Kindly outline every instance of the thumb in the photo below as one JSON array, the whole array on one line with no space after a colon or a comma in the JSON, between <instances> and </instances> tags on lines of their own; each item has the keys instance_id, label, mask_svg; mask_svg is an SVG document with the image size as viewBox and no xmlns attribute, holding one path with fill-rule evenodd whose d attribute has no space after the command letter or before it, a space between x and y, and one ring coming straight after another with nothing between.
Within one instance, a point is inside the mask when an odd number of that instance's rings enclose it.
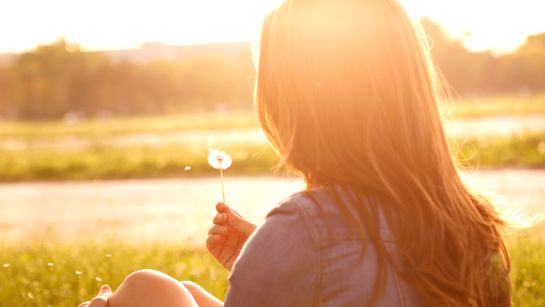
<instances>
[{"instance_id":1,"label":"thumb","mask_svg":"<svg viewBox=\"0 0 545 307\"><path fill-rule=\"evenodd\" d=\"M227 216L227 224L232 227L236 230L248 236L255 230L256 226L256 225L248 221L241 216L237 213L229 206L225 206L225 207L224 211Z\"/></svg>"}]
</instances>

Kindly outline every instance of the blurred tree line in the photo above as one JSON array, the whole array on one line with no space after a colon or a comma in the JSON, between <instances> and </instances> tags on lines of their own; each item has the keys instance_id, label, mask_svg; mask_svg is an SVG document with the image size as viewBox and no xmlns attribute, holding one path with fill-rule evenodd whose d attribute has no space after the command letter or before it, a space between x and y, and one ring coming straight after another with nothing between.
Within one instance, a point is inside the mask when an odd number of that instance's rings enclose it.
<instances>
[{"instance_id":1,"label":"blurred tree line","mask_svg":"<svg viewBox=\"0 0 545 307\"><path fill-rule=\"evenodd\" d=\"M208 110L216 108L251 108L252 71L250 50L242 50L238 56L209 55L177 60L158 60L147 63L137 63L126 61L113 61L100 52L81 52L76 45L71 45L61 40L51 44L41 46L32 51L17 55L9 65L0 68L0 116L5 118L28 119L50 119L59 118L70 114L78 116L102 116L146 114L202 110Z\"/></svg>"},{"instance_id":2,"label":"blurred tree line","mask_svg":"<svg viewBox=\"0 0 545 307\"><path fill-rule=\"evenodd\" d=\"M251 107L252 73L250 51L248 47L242 48L238 56L219 54L215 56L207 55L140 63L124 61L113 61L104 54L97 52L82 52L75 46L61 40L18 55L6 65L0 67L0 116L5 118L26 119L46 119L59 118L69 114L79 114L86 116L146 114L227 108L232 109ZM422 23L433 44L432 55L439 69L452 88L460 95L486 95L517 92L545 91L545 33L529 37L526 43L513 53L496 57L489 52L470 53L460 41L450 39L439 25L425 18Z\"/></svg>"},{"instance_id":3,"label":"blurred tree line","mask_svg":"<svg viewBox=\"0 0 545 307\"><path fill-rule=\"evenodd\" d=\"M545 33L528 37L525 43L512 53L500 56L494 56L490 51L480 52L469 52L460 40L452 40L439 25L427 19L422 19L421 23L429 38L432 46L432 57L441 74L451 88L457 93L463 96L479 96L518 92L536 92L545 90Z\"/></svg>"}]
</instances>

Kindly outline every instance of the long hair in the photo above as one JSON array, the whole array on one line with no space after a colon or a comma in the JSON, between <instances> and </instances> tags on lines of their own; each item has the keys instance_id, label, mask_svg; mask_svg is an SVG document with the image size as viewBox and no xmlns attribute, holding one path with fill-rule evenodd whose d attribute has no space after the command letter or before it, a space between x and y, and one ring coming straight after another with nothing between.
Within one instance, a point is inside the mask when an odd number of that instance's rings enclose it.
<instances>
[{"instance_id":1,"label":"long hair","mask_svg":"<svg viewBox=\"0 0 545 307\"><path fill-rule=\"evenodd\" d=\"M470 191L460 179L457 166L451 154L438 109L440 84L430 58L429 48L425 38L396 0L287 0L266 18L261 35L255 97L260 122L270 141L282 157L282 163L298 171L305 177L308 189L318 185L344 184L364 193L370 193L384 199L380 209L387 221L397 242L401 265L395 266L398 273L411 287L423 303L429 306L509 306L511 289L508 274L510 269L509 258L502 235L503 222L487 200ZM377 208L360 204L358 212L365 225L365 231L360 231L361 238L376 245L383 258L387 258L384 246L376 229ZM373 300L382 292L385 271L383 262L379 262L379 272Z\"/></svg>"}]
</instances>

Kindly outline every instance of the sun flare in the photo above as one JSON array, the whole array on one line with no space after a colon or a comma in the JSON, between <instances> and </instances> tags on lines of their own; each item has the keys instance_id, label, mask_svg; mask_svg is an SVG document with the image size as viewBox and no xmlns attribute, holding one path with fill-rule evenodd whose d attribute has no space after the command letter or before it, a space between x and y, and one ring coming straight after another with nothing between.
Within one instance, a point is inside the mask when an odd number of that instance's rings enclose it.
<instances>
[{"instance_id":1,"label":"sun flare","mask_svg":"<svg viewBox=\"0 0 545 307\"><path fill-rule=\"evenodd\" d=\"M243 41L255 39L259 33L260 26L264 15L280 4L283 0L240 0L226 1L212 0L190 1L186 0L178 1L161 0L153 1L132 1L124 0L114 1L100 0L89 2L62 0L42 1L30 0L4 2L0 11L0 28L14 30L0 32L0 52L19 52L63 37L69 41L78 43L85 49L90 50L135 48L146 42L160 42L177 45L232 41ZM414 19L426 16L444 26L456 38L463 38L467 46L472 50L493 49L500 52L512 50L524 41L527 35L545 31L545 19L540 16L544 6L541 1L526 0L494 1L488 0L480 1L462 0L458 1L400 0ZM510 22L505 22L508 15Z\"/></svg>"}]
</instances>

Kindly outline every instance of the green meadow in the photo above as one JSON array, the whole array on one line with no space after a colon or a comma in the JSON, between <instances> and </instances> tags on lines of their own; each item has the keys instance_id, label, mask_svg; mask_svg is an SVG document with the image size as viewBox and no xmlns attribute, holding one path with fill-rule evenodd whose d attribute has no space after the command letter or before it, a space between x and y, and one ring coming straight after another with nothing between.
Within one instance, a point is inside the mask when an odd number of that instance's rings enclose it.
<instances>
[{"instance_id":1,"label":"green meadow","mask_svg":"<svg viewBox=\"0 0 545 307\"><path fill-rule=\"evenodd\" d=\"M158 146L108 146L97 144L90 147L75 149L49 148L0 151L0 181L40 181L63 180L81 180L176 177L212 175L216 173L208 166L205 158L209 147L203 144L166 144ZM545 166L545 131L544 133L526 134L508 138L486 139L475 138L461 141L457 156L463 165L470 167L529 167L536 168ZM222 147L233 156L234 163L229 172L233 175L257 175L270 174L279 159L271 147L264 142L257 143L230 145Z\"/></svg>"},{"instance_id":2,"label":"green meadow","mask_svg":"<svg viewBox=\"0 0 545 307\"><path fill-rule=\"evenodd\" d=\"M92 298L102 284L107 283L116 288L127 274L139 269L146 268L161 270L181 280L191 280L197 282L218 297L223 298L227 288L227 280L228 272L219 265L204 249L189 249L179 246L160 245L153 243L145 243L136 246L106 241L94 244L87 243L64 245L52 245L44 244L0 247L0 301L3 306L75 306L85 300ZM509 237L510 251L512 259L513 306L540 307L545 305L545 241L542 227L538 229L521 231Z\"/></svg>"},{"instance_id":3,"label":"green meadow","mask_svg":"<svg viewBox=\"0 0 545 307\"><path fill-rule=\"evenodd\" d=\"M509 95L480 97L459 99L444 103L442 106L443 113L452 118L467 118L487 116L513 116L536 115L545 115L545 93L525 96Z\"/></svg>"},{"instance_id":4,"label":"green meadow","mask_svg":"<svg viewBox=\"0 0 545 307\"><path fill-rule=\"evenodd\" d=\"M211 113L206 112L187 114L155 115L157 116L93 119L86 119L75 122L65 121L0 121L0 139L15 138L30 141L39 139L52 140L62 137L78 137L90 139L97 139L110 136L143 133L164 133L191 130L213 130L255 128L259 125L254 112L246 110L226 113L220 112ZM453 100L441 104L441 112L446 118L463 119L487 116L510 116L545 115L545 92L527 97L509 96L494 96L482 98L469 98L461 100Z\"/></svg>"},{"instance_id":5,"label":"green meadow","mask_svg":"<svg viewBox=\"0 0 545 307\"><path fill-rule=\"evenodd\" d=\"M211 130L219 131L223 129L253 128L259 125L252 111L225 112L211 113L210 112L183 114L149 116L145 117L128 117L93 119L84 119L73 122L69 121L8 121L0 122L0 139L15 138L31 141L40 139L51 140L63 137L74 137L90 139L98 139L111 136L144 133L155 133L159 134L170 132L192 130Z\"/></svg>"},{"instance_id":6,"label":"green meadow","mask_svg":"<svg viewBox=\"0 0 545 307\"><path fill-rule=\"evenodd\" d=\"M235 162L230 173L242 175L269 174L277 161L277 156L263 137L256 140L236 140L222 144L221 139L211 142L190 142L184 141L188 136L199 139L200 135L221 135L227 133L242 134L258 131L259 127L254 113L249 110L229 113L203 113L127 118L84 120L73 122L60 121L42 122L0 122L0 145L4 150L0 151L0 181L96 180L101 179L178 177L189 176L204 176L212 174L212 170L206 164L204 157L209 147L220 146L232 154ZM512 136L471 137L455 140L454 151L465 166L494 168L507 167L545 167L545 131L529 131ZM545 116L545 94L538 94L525 98L511 96L471 99L443 104L442 113L450 120L477 120L482 117L505 116ZM159 139L172 137L177 138L175 142L165 141L150 145L145 142L150 137ZM126 140L141 139L131 143Z\"/></svg>"}]
</instances>

